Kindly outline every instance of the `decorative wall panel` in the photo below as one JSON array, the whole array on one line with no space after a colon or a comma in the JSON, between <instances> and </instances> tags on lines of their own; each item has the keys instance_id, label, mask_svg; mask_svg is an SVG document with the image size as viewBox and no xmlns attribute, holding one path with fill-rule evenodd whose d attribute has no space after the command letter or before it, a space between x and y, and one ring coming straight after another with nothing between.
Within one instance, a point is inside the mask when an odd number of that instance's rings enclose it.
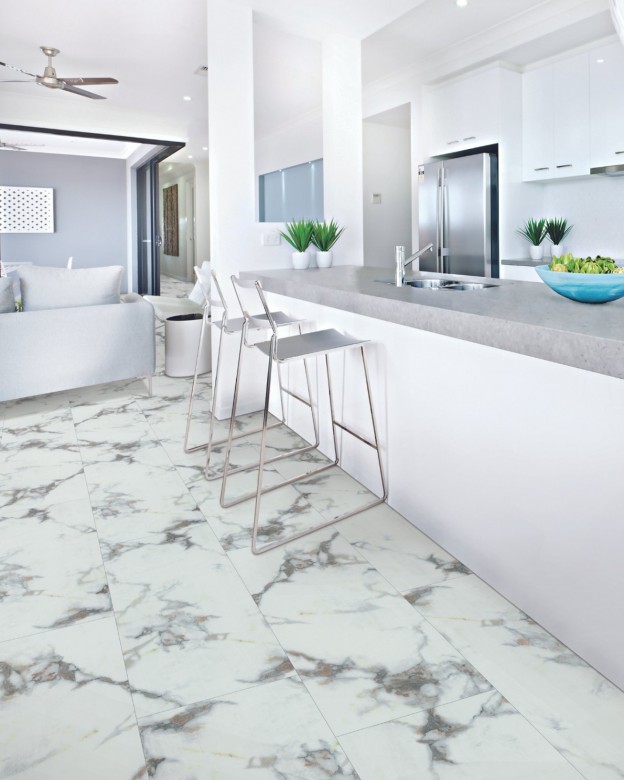
<instances>
[{"instance_id":1,"label":"decorative wall panel","mask_svg":"<svg viewBox=\"0 0 624 780\"><path fill-rule=\"evenodd\" d=\"M179 257L178 215L178 185L176 184L163 189L163 214L164 236L164 244L163 251L165 255Z\"/></svg>"},{"instance_id":2,"label":"decorative wall panel","mask_svg":"<svg viewBox=\"0 0 624 780\"><path fill-rule=\"evenodd\" d=\"M54 233L53 188L37 188L0 186L0 233Z\"/></svg>"}]
</instances>

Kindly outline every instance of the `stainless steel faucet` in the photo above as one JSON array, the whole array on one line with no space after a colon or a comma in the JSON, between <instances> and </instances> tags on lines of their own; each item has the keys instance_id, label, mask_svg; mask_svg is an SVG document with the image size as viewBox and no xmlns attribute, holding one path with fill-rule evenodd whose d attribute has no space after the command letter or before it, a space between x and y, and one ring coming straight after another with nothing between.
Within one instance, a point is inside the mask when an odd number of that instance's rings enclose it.
<instances>
[{"instance_id":1,"label":"stainless steel faucet","mask_svg":"<svg viewBox=\"0 0 624 780\"><path fill-rule=\"evenodd\" d=\"M433 251L433 244L430 243L407 258L405 256L405 246L395 246L395 284L400 287L404 286L405 278L405 270L407 266L417 259L427 251Z\"/></svg>"}]
</instances>

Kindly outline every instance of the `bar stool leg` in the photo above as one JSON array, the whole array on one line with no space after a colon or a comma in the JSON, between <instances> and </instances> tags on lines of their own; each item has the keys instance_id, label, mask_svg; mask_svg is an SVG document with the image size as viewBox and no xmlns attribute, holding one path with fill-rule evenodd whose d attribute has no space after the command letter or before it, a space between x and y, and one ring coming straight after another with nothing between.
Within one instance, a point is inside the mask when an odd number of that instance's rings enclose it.
<instances>
[{"instance_id":1,"label":"bar stool leg","mask_svg":"<svg viewBox=\"0 0 624 780\"><path fill-rule=\"evenodd\" d=\"M382 489L382 496L356 508L315 526L301 531L279 540L259 547L257 542L261 495L271 489L274 489L314 475L325 469L314 470L307 474L282 482L278 485L267 490L262 490L261 476L259 472L254 511L251 548L253 554L258 555L280 546L308 535L319 530L379 505L385 502L387 498L387 488L379 444L378 433L372 398L368 368L364 348L360 345L360 351L372 424L373 440L369 441L336 419L330 368L328 354L325 355L327 372L329 401L332 427L332 431L336 460L328 468L337 464L339 460L336 427L349 433L359 440L376 450ZM260 460L262 466L264 462L262 448Z\"/></svg>"},{"instance_id":2,"label":"bar stool leg","mask_svg":"<svg viewBox=\"0 0 624 780\"><path fill-rule=\"evenodd\" d=\"M205 448L205 444L189 447L189 439L192 416L193 405L195 396L198 377L198 369L203 348L205 335L207 328L206 313L204 313L200 335L194 373L189 402L184 442L184 449L185 453L190 453ZM217 376L218 374L218 363L220 356L220 339L219 341L219 353L217 363Z\"/></svg>"}]
</instances>

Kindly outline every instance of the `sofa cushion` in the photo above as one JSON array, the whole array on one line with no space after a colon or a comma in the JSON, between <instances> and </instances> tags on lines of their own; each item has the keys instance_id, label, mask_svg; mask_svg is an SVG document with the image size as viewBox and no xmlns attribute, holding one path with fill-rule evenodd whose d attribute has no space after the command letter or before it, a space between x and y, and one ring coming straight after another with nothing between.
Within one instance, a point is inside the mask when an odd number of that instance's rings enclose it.
<instances>
[{"instance_id":1,"label":"sofa cushion","mask_svg":"<svg viewBox=\"0 0 624 780\"><path fill-rule=\"evenodd\" d=\"M36 266L23 266L19 270L24 311L30 311L120 303L120 291L121 279L124 269L120 266L111 266L74 270L63 268Z\"/></svg>"},{"instance_id":2,"label":"sofa cushion","mask_svg":"<svg viewBox=\"0 0 624 780\"><path fill-rule=\"evenodd\" d=\"M13 283L11 277L0 277L0 313L4 313L15 312L15 301L13 289Z\"/></svg>"}]
</instances>

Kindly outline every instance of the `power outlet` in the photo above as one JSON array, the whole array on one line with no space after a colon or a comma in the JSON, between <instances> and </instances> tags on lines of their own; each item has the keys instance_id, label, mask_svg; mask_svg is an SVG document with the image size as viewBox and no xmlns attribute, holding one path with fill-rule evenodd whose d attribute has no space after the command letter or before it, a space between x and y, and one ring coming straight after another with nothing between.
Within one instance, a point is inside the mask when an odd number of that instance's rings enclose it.
<instances>
[{"instance_id":1,"label":"power outlet","mask_svg":"<svg viewBox=\"0 0 624 780\"><path fill-rule=\"evenodd\" d=\"M381 193L372 193L371 198L371 203L374 205L380 205L382 201L382 197Z\"/></svg>"},{"instance_id":2,"label":"power outlet","mask_svg":"<svg viewBox=\"0 0 624 780\"><path fill-rule=\"evenodd\" d=\"M281 238L278 232L274 232L272 233L263 233L261 237L261 246L277 246L281 244Z\"/></svg>"}]
</instances>

